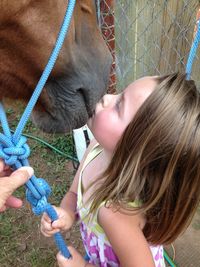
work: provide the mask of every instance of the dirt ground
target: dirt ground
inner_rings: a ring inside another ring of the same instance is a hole
[[[175,258],[174,262],[176,263],[178,267],[200,267],[200,208],[195,215],[191,224],[184,234],[173,244],[175,249]],[[174,252],[171,246],[167,246],[166,249],[172,259],[174,256]]]

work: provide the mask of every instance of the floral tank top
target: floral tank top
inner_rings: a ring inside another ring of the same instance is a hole
[[[88,155],[85,161],[82,169],[80,173],[78,188],[77,208],[81,223],[80,228],[82,238],[85,249],[89,258],[89,262],[99,267],[120,267],[120,263],[112,248],[111,244],[110,244],[108,239],[104,232],[103,228],[99,225],[98,220],[98,211],[105,203],[101,203],[92,221],[87,216],[89,208],[89,205],[85,206],[83,205],[82,196],[82,184],[81,180],[83,171],[87,164],[91,161],[103,150],[101,148],[97,143]],[[149,246],[155,263],[155,267],[165,267],[163,248],[160,244],[159,246]]]

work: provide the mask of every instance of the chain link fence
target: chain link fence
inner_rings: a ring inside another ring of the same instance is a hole
[[[96,0],[98,12],[99,23],[106,41],[113,55],[113,64],[111,72],[110,85],[110,92],[116,89],[120,90],[126,86],[132,81],[140,77],[147,75],[155,75],[164,74],[176,71],[180,71],[184,72],[191,45],[195,34],[196,24],[199,17],[200,0],[119,0]],[[193,66],[192,78],[200,85],[199,68],[199,51]]]

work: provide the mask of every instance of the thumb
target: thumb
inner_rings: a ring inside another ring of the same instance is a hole
[[[64,257],[61,253],[60,251],[56,256],[56,258],[58,262],[59,267],[61,267],[65,265],[66,265],[66,264],[68,261],[68,259]]]
[[[62,229],[64,227],[66,222],[65,221],[63,218],[60,218],[52,222],[52,226],[53,228],[57,228]]]
[[[68,246],[68,249],[72,257],[75,257],[76,253],[77,255],[77,250],[73,247],[72,246]]]
[[[34,171],[32,167],[22,167],[12,173],[9,178],[9,182],[11,187],[10,189],[13,191],[19,187],[21,186],[28,181],[29,177],[30,179],[31,177],[34,173]]]

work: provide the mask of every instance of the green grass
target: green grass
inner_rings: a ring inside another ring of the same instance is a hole
[[[37,248],[32,248],[32,249],[26,256],[25,261],[31,263],[29,264],[33,267],[43,266],[41,267],[49,267],[54,266],[54,262],[55,262],[54,258],[55,258],[54,252],[53,252],[50,250],[46,250],[44,256],[44,251],[40,249],[42,248],[36,247]]]
[[[32,212],[31,208],[28,203],[24,200],[24,207],[18,210],[10,209],[5,212],[0,214],[0,267],[55,267],[55,258],[57,251],[57,249],[52,239],[50,240],[42,236],[39,229],[40,221],[40,217],[36,217]],[[49,199],[49,202],[57,206],[68,189],[74,176],[74,172],[71,161],[60,155],[43,144],[32,139],[28,139],[28,143],[31,149],[31,154],[29,160],[30,164],[34,169],[36,176],[44,178],[50,185],[52,189],[52,193]],[[29,119],[24,132],[24,133],[39,137],[66,154],[73,156],[73,144],[71,135],[55,135],[46,134],[38,130]],[[12,107],[7,109],[9,124],[12,129],[15,129],[19,119],[20,115],[16,115],[16,107]],[[23,199],[25,198],[25,188],[22,187],[15,192],[15,195]],[[20,111],[18,114],[24,109],[19,104],[17,107]]]

